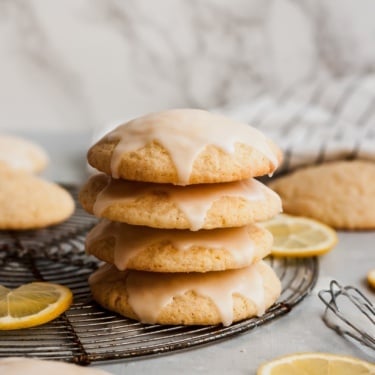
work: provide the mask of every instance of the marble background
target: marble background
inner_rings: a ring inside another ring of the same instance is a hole
[[[373,73],[375,69],[375,2],[371,0],[162,0],[155,1],[141,0],[0,0],[0,129],[9,131],[23,129],[58,130],[95,129],[147,112],[174,107],[220,108],[250,102],[261,93],[275,93],[318,80],[338,80],[348,75]]]

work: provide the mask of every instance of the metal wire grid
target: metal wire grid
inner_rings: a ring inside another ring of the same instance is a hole
[[[314,285],[317,275],[317,259],[311,258],[301,260],[269,259],[282,281],[283,291],[279,302],[270,309],[262,317],[249,319],[227,327],[217,326],[200,327],[147,325],[130,320],[104,310],[91,301],[87,278],[94,267],[65,264],[26,256],[21,259],[10,255],[6,259],[0,271],[0,282],[6,286],[11,287],[37,279],[63,284],[72,289],[76,300],[72,307],[58,319],[42,326],[16,331],[4,331],[0,333],[0,357],[9,356],[30,356],[71,361],[82,364],[86,364],[95,361],[109,360],[157,354],[183,349],[225,338],[256,327],[276,318],[290,311],[300,300],[304,298]]]
[[[0,236],[0,284],[9,287],[16,287],[21,284],[37,280],[42,280],[62,284],[71,288],[74,294],[74,302],[70,309],[55,320],[42,326],[21,330],[0,332],[0,357],[13,356],[30,356],[39,358],[63,360],[83,364],[100,361],[132,358],[172,352],[178,350],[186,349],[226,338],[254,328],[283,315],[287,313],[309,293],[315,284],[318,274],[318,263],[316,258],[295,259],[279,258],[267,258],[282,281],[282,293],[278,303],[273,306],[261,317],[251,318],[227,327],[219,326],[172,326],[148,325],[124,318],[103,309],[92,301],[87,281],[88,277],[97,266],[96,260],[88,258],[83,251],[84,234],[95,221],[89,216],[78,209],[69,223],[56,227],[50,233],[44,232],[39,243],[36,233],[23,234],[19,237],[13,233],[13,246],[7,235],[5,243]],[[72,225],[76,230],[70,229],[69,235],[64,231]],[[74,196],[76,191],[71,187]],[[32,244],[30,248],[24,246]]]

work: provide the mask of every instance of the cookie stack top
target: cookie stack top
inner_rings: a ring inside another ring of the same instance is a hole
[[[223,116],[196,109],[175,109],[143,116],[118,127],[105,136],[88,150],[88,162],[101,172],[91,177],[81,189],[80,202],[89,213],[104,219],[89,233],[86,243],[87,251],[110,264],[97,272],[90,279],[93,296],[102,305],[121,314],[150,323],[155,322],[167,324],[215,324],[219,322],[226,324],[260,313],[274,302],[280,291],[280,283],[271,268],[261,261],[269,252],[272,240],[270,233],[255,223],[269,219],[281,211],[281,201],[277,194],[253,178],[273,173],[281,161],[281,151],[273,142],[251,126],[233,121]],[[242,295],[233,307],[232,295]],[[147,304],[142,296],[151,293]],[[201,306],[197,313],[196,306]]]
[[[95,168],[115,178],[121,178],[136,181],[182,185],[236,181],[273,173],[281,161],[281,151],[273,142],[256,129],[246,124],[237,122],[220,115],[197,109],[174,109],[148,115],[138,118],[118,127],[107,135],[90,149],[88,153],[88,161]]]

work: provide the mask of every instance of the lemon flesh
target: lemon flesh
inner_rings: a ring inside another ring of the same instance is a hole
[[[306,257],[311,256],[321,255],[331,250],[336,244],[338,239],[335,230],[326,225],[315,220],[303,217],[281,214],[271,220],[261,223],[264,227],[272,233],[274,240],[271,251],[273,255],[280,256]]]
[[[26,328],[38,325],[43,324],[56,318],[69,308],[72,302],[73,297],[70,289],[61,285],[44,282],[35,282],[26,284],[12,290],[0,285],[0,330],[6,330]]]
[[[332,354],[322,353],[302,353],[300,354],[294,354],[282,357],[271,361],[261,366],[258,370],[257,375],[342,375],[375,375],[375,365],[357,358]]]

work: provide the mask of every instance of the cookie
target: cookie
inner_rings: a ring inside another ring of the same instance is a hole
[[[98,217],[129,224],[168,229],[187,229],[194,230],[241,226],[268,219],[280,212],[281,208],[280,198],[271,190],[256,180],[252,179],[236,182],[217,184],[191,185],[184,187],[167,184],[158,184],[126,181],[113,179],[104,174],[98,174],[91,177],[81,189],[79,197],[81,204],[86,211],[94,214]]]
[[[0,165],[4,165],[12,169],[32,173],[36,173],[41,171],[48,165],[48,157],[45,151],[38,145],[28,140],[18,137],[7,135],[0,135]]]
[[[205,272],[239,268],[247,266],[263,258],[269,254],[272,243],[272,234],[258,225],[252,225],[244,227],[223,229],[203,230],[194,232],[186,230],[167,230],[131,225],[103,220],[91,230],[86,239],[86,252],[104,261],[113,264],[120,270],[131,269],[155,272]]]
[[[300,169],[288,175],[276,179],[268,185],[282,197],[284,213],[306,216],[320,221],[338,229],[375,229],[375,162],[356,160],[353,161],[342,161],[332,162]]]
[[[0,229],[5,229],[18,230],[42,228],[51,225],[59,223],[67,219],[74,212],[74,201],[68,192],[61,187],[55,184],[34,176],[27,173],[14,171],[9,169],[1,169],[0,174]]]
[[[42,360],[34,358],[9,357],[0,359],[0,373],[5,375],[20,375],[29,374],[48,375],[52,374],[57,375],[111,375],[106,371],[93,368],[87,368],[73,364],[65,363],[61,361],[46,360]]]
[[[174,109],[156,113],[152,113],[125,123],[110,132],[90,148],[87,156],[89,164],[95,168],[113,177],[131,180],[182,185],[236,181],[273,173],[283,158],[280,149],[269,139],[264,136],[261,132],[247,124],[236,122],[221,115],[197,109]]]
[[[160,273],[137,271],[119,271],[112,265],[106,264],[90,276],[89,282],[93,297],[97,302],[105,308],[118,313],[126,317],[138,320],[144,323],[153,323],[173,325],[212,325],[221,323],[226,326],[236,321],[263,314],[279,297],[281,290],[280,282],[272,268],[262,261],[242,269],[202,273]]]

